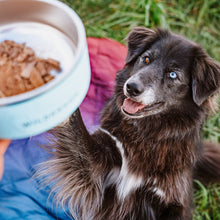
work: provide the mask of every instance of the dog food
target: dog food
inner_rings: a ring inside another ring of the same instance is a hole
[[[0,98],[5,97],[11,96],[26,92],[41,86],[45,84],[55,78],[49,73],[53,70],[60,71],[60,63],[52,58],[44,59],[36,56],[34,51],[29,47],[27,47],[25,43],[21,44],[16,43],[13,41],[6,40],[0,44]]]

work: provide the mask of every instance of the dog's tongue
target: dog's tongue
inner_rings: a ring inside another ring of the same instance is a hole
[[[129,98],[126,98],[123,103],[123,109],[127,112],[131,114],[133,114],[137,112],[138,110],[142,109],[147,105],[144,105],[140,103],[138,103],[134,101]]]

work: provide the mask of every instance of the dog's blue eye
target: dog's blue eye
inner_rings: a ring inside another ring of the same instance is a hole
[[[169,75],[170,78],[175,79],[176,79],[178,75],[174,72],[170,72]]]

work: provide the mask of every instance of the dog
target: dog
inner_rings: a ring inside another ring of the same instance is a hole
[[[100,128],[92,134],[88,132],[82,120],[79,109],[74,113],[64,125],[59,126],[52,131],[54,138],[52,146],[53,157],[45,163],[42,171],[43,175],[47,175],[47,183],[53,183],[53,190],[56,200],[64,206],[68,205],[70,212],[75,219],[92,220],[192,220],[192,204],[193,178],[199,179],[202,183],[216,182],[220,181],[220,149],[217,144],[205,143],[201,142],[201,129],[209,113],[213,107],[213,101],[220,88],[220,65],[215,61],[199,46],[183,37],[162,29],[153,30],[142,27],[136,27],[127,36],[128,53],[125,62],[125,66],[117,75],[114,93],[102,111]]]

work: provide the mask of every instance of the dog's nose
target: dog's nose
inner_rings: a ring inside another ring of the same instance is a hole
[[[137,96],[141,94],[143,92],[143,88],[141,87],[142,86],[134,82],[129,82],[131,83],[127,83],[126,88],[127,91],[129,95],[133,96]]]

